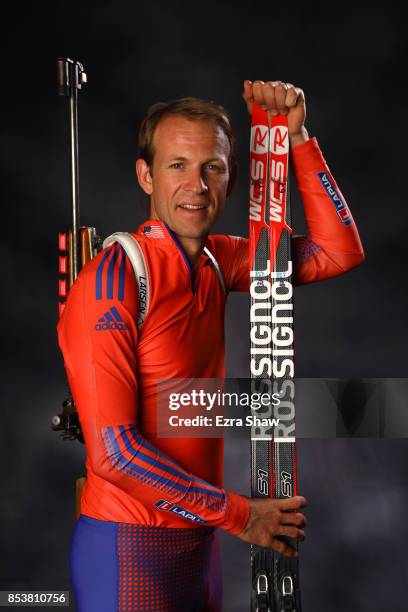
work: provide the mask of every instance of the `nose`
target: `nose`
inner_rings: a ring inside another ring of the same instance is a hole
[[[186,175],[185,189],[195,194],[202,194],[208,192],[208,185],[207,185],[201,168],[191,168],[187,176]]]

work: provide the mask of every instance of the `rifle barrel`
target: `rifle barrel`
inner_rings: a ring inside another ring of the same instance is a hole
[[[79,271],[79,229],[80,225],[79,214],[79,177],[78,154],[78,90],[82,89],[82,84],[87,83],[87,78],[81,63],[67,58],[57,58],[57,67],[58,89],[59,94],[69,98],[70,143],[71,145],[71,169],[72,191],[72,272],[73,280],[75,280]]]

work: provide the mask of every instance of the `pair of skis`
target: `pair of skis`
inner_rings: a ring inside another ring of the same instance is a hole
[[[252,118],[250,149],[249,237],[250,245],[250,364],[252,393],[278,393],[280,401],[277,406],[271,404],[253,413],[265,422],[269,418],[280,420],[272,427],[253,427],[251,431],[251,496],[258,498],[270,497],[285,498],[296,495],[296,460],[294,390],[293,304],[290,201],[288,195],[289,145],[287,117],[280,115],[270,116],[254,102]],[[288,558],[269,549],[251,546],[252,587],[251,612],[300,612],[301,608],[297,558]],[[286,539],[292,547],[297,548],[297,541]]]

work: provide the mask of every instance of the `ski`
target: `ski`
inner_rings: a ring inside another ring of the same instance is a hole
[[[252,414],[263,419],[280,419],[271,427],[255,426],[251,428],[251,497],[267,497],[284,498],[296,495],[296,445],[295,440],[293,306],[290,203],[288,193],[289,143],[287,117],[280,115],[270,116],[254,102],[252,118],[250,149],[249,232],[250,264],[250,353],[251,393],[279,394],[280,402],[276,407],[272,403],[261,410],[252,410]],[[251,612],[301,612],[298,562],[297,558],[288,558],[269,549],[251,546],[252,589]],[[292,547],[297,548],[297,541],[286,539]]]

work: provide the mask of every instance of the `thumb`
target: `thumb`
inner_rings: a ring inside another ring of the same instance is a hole
[[[253,97],[253,85],[252,81],[248,80],[245,80],[243,84],[244,88],[244,90],[242,96],[246,104],[248,112],[252,115],[253,102],[254,98]]]

